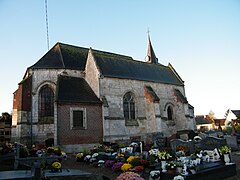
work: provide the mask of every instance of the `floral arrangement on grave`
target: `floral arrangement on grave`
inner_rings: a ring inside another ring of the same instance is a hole
[[[225,145],[223,147],[222,145],[219,149],[218,147],[218,150],[220,154],[220,155],[229,154],[231,152],[231,148]]]
[[[80,152],[81,153],[77,153],[76,156],[76,161],[79,161],[77,162],[82,161],[84,160],[84,153]]]
[[[135,166],[133,170],[136,172],[139,172],[144,170],[144,167],[141,165],[137,166]]]
[[[117,180],[124,180],[122,179],[129,180],[144,180],[139,174],[132,172],[128,172],[130,171],[126,172],[125,172],[119,175],[116,179]]]
[[[115,162],[114,160],[106,160],[105,163],[105,167],[112,167]]]
[[[128,163],[124,163],[121,167],[121,169],[124,173],[125,172],[131,169],[132,167],[132,165]]]
[[[177,158],[182,157],[186,156],[185,155],[185,152],[182,150],[178,151],[175,152],[177,153],[175,153]]]
[[[166,169],[169,170],[174,170],[177,166],[177,165],[175,161],[169,161],[171,162],[167,162],[166,165]]]
[[[122,166],[124,163],[125,162],[117,162],[113,164],[112,169],[112,170],[116,172],[116,171],[120,171]]]
[[[51,165],[51,170],[54,172],[59,172],[60,171],[61,172],[62,171],[61,166],[62,168],[61,162],[57,161],[54,161]]]
[[[150,177],[153,179],[158,179],[160,176],[160,171],[158,170],[154,170],[150,172]]]
[[[149,166],[149,161],[145,159],[140,159],[140,161],[141,165],[145,168]]]
[[[166,150],[160,151],[161,150],[157,151],[157,156],[161,161],[165,161],[170,159],[172,157],[169,152],[165,151]]]
[[[124,162],[125,160],[125,155],[123,153],[119,153],[115,156],[115,160],[118,161]]]
[[[182,144],[178,145],[176,148],[176,152],[178,151],[182,151],[186,154],[184,155],[189,155],[189,148],[186,146]]]

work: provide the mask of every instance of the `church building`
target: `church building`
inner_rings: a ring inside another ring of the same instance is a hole
[[[14,93],[12,118],[13,116],[12,140],[27,144],[52,142],[52,145],[59,145],[64,148],[66,152],[76,152],[83,147],[87,147],[104,142],[122,142],[137,139],[146,143],[150,142],[154,133],[161,133],[165,136],[168,137],[180,130],[194,130],[196,127],[194,117],[194,108],[189,104],[185,94],[185,89],[184,82],[170,63],[166,66],[161,64],[155,54],[149,36],[148,37],[148,49],[146,58],[146,62],[134,60],[132,57],[103,51],[60,43],[55,44],[41,59],[31,66],[27,68],[22,81],[18,84],[18,88]]]

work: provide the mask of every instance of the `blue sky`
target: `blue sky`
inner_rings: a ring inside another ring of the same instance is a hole
[[[240,71],[240,0],[130,0],[120,0],[116,1],[108,0],[94,0],[88,1],[70,0],[66,1],[48,0],[48,13],[50,48],[58,42],[66,43],[83,47],[87,47],[132,56],[134,59],[144,61],[147,51],[147,32],[149,28],[152,44],[161,64],[166,65],[170,62],[185,82],[186,95],[189,103],[195,107],[195,115],[206,114],[211,110],[220,118],[224,116],[225,111],[229,108],[234,109],[240,109],[240,85],[239,81]],[[0,78],[0,112],[11,112],[12,107],[13,95],[27,68],[40,59],[48,51],[46,33],[45,8],[45,0],[34,1],[30,0],[0,0],[0,19],[1,25],[0,42],[0,59],[1,65]]]

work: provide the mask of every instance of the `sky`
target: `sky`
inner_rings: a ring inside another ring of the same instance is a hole
[[[185,83],[185,91],[188,102],[194,107],[195,115],[206,115],[211,111],[215,113],[216,118],[223,118],[225,113],[229,108],[233,110],[240,109],[240,25],[240,0],[234,0],[114,0],[93,0],[89,1],[69,0],[48,0],[47,5],[49,49],[59,42],[106,51],[130,56],[137,60],[143,61],[147,53],[147,33],[149,29],[152,45],[160,63],[164,65],[171,63]],[[12,112],[13,94],[18,87],[18,83],[22,80],[27,68],[35,63],[48,51],[45,0],[0,0],[0,63],[1,67],[0,74],[0,112]]]

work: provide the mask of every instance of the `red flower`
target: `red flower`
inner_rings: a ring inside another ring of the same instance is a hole
[[[142,166],[136,166],[134,169],[134,171],[138,172],[144,170],[144,167]]]

